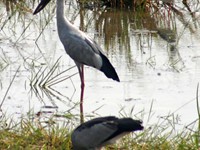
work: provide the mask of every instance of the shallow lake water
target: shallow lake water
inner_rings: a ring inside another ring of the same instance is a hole
[[[191,123],[198,118],[196,99],[197,86],[200,79],[200,45],[199,41],[200,37],[198,5],[190,5],[195,14],[191,15],[183,4],[175,2],[174,9],[164,8],[166,7],[160,6],[159,12],[153,13],[153,9],[148,10],[148,13],[135,13],[131,11],[123,10],[117,10],[93,11],[85,9],[80,11],[75,2],[70,2],[66,1],[66,16],[74,25],[83,30],[94,39],[101,46],[115,68],[119,76],[121,82],[116,82],[110,79],[106,78],[104,74],[90,67],[85,66],[85,78],[84,113],[86,117],[91,115],[98,116],[113,115],[120,116],[124,115],[129,116],[143,120],[146,126],[157,122],[158,118],[163,118],[170,116],[175,119],[178,125],[182,127]],[[18,117],[31,111],[36,113],[45,109],[48,105],[48,109],[58,112],[68,112],[79,115],[79,107],[78,103],[80,98],[80,79],[76,67],[72,68],[75,64],[65,52],[57,34],[55,7],[54,3],[38,15],[34,16],[28,11],[22,14],[16,12],[9,20],[8,18],[11,14],[7,12],[5,6],[1,2],[0,7],[1,22],[0,41],[0,102],[2,102],[1,111],[14,116]],[[61,81],[50,87],[42,87],[43,83],[52,84],[53,79],[47,83],[49,73],[54,69],[54,73],[49,78],[55,76]],[[63,74],[57,75],[64,70],[67,70]],[[54,67],[58,59],[58,65]],[[63,82],[61,77],[65,78]],[[175,8],[180,12],[174,10]]]

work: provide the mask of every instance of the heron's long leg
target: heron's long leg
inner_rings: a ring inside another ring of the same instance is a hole
[[[83,106],[84,89],[85,85],[84,80],[84,66],[82,63],[81,66],[80,71],[81,69],[80,73],[81,83],[81,89],[80,104],[80,120],[82,124],[84,121]]]

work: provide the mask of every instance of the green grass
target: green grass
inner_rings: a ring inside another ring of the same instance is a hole
[[[49,149],[53,150],[54,149],[70,149],[71,145],[70,138],[70,133],[67,127],[63,127],[61,128],[57,125],[56,124],[49,126],[44,127],[40,121],[38,120],[32,121],[28,119],[22,118],[18,124],[14,123],[13,121],[9,121],[9,125],[7,122],[9,120],[5,121],[1,120],[1,125],[5,126],[1,126],[0,135],[0,145],[1,149],[27,149],[31,150],[40,149]]]
[[[16,122],[11,119],[6,119],[5,115],[2,115],[0,121],[0,145],[1,149],[27,149],[31,150],[40,149],[49,149],[54,150],[60,149],[67,150],[71,149],[71,144],[70,135],[73,128],[75,128],[74,123],[75,117],[65,117],[65,118],[62,124],[57,121],[57,117],[54,115],[53,117],[49,117],[47,121],[42,121],[42,118],[39,116],[31,117],[29,116],[23,117]],[[128,135],[124,137],[120,140],[116,144],[108,146],[104,149],[110,150],[112,149],[137,150],[172,150],[194,150],[199,149],[199,129],[189,130],[184,129],[178,132],[171,127],[176,125],[174,123],[173,126],[169,120],[165,119],[153,125],[146,125],[143,131],[133,133]]]

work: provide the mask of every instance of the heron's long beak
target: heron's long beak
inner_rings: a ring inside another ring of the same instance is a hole
[[[51,0],[41,0],[41,1],[35,10],[33,14],[35,15],[36,14],[40,12],[50,1]]]

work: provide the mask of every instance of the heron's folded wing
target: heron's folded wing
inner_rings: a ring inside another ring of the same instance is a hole
[[[104,122],[96,123],[91,126],[88,126],[84,128],[80,128],[74,131],[74,133],[72,135],[72,139],[73,145],[79,145],[81,147],[87,147],[88,149],[91,148],[97,147],[101,146],[104,141],[114,133],[117,131],[117,124],[116,124],[112,121],[106,121]],[[88,144],[88,148],[87,146]]]

